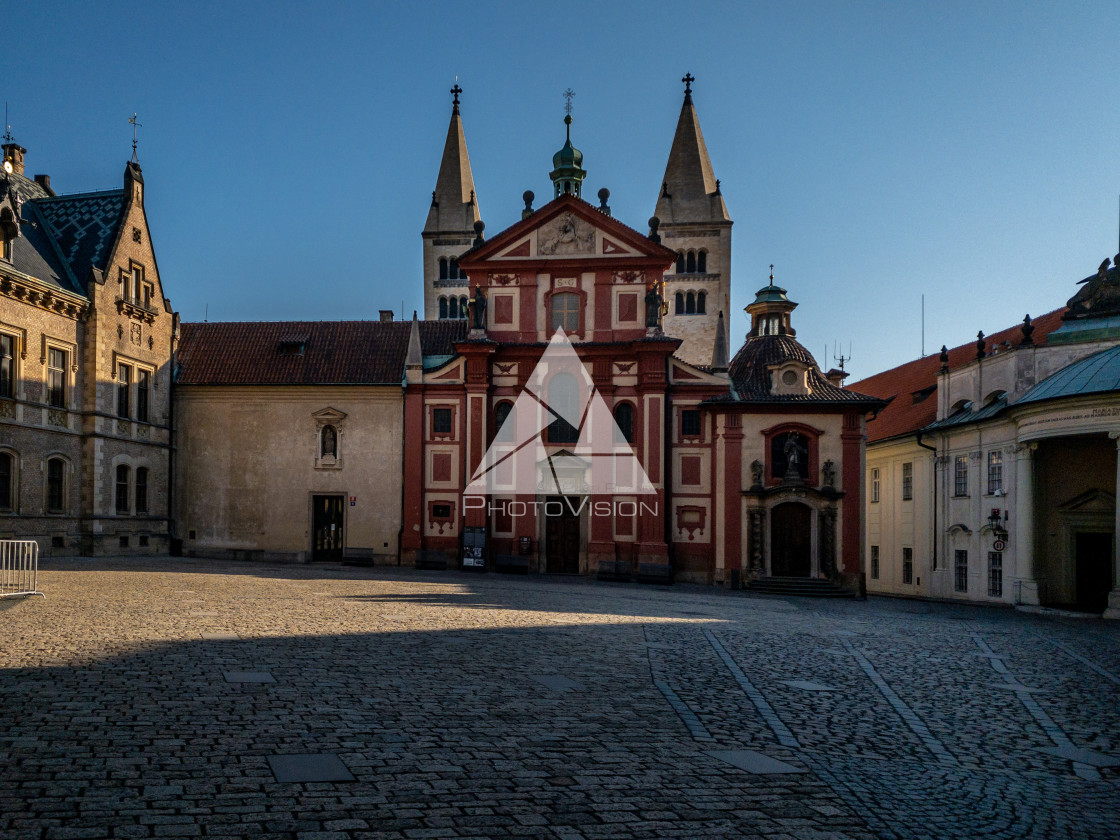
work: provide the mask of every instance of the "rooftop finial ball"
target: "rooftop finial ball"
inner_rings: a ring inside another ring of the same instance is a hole
[[[530,190],[526,190],[523,194],[523,201],[528,205],[532,203],[535,198],[535,194]]]
[[[599,198],[602,202],[606,202],[610,195],[610,190],[604,187],[599,190],[597,194]]]
[[[482,233],[485,228],[485,224],[483,220],[479,220],[474,223],[473,227],[476,233]]]

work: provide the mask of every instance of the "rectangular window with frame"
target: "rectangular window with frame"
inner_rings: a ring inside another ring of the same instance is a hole
[[[968,586],[968,551],[959,549],[955,551],[954,568],[954,589],[958,592],[967,592]]]
[[[135,510],[137,514],[144,514],[148,513],[148,469],[145,467],[140,467],[136,469],[135,492]]]
[[[14,456],[9,452],[0,452],[0,510],[7,511],[12,510],[15,494],[13,490],[14,464]]]
[[[964,497],[968,496],[968,455],[957,455],[954,460],[954,497]]]
[[[992,495],[1003,490],[1003,473],[1002,452],[996,450],[988,453],[988,494]]]
[[[880,501],[880,468],[871,468],[871,503],[877,503]]]
[[[133,265],[131,268],[131,282],[130,295],[134,301],[138,302],[142,299],[143,269],[139,266]]]
[[[910,547],[903,547],[902,552],[902,582],[906,585],[913,585],[913,549]]]
[[[151,377],[151,372],[143,369],[137,369],[137,376],[136,401],[136,419],[142,422],[149,422],[149,396]]]
[[[453,412],[451,408],[434,408],[432,411],[432,434],[452,434]]]
[[[65,513],[65,463],[59,458],[51,458],[47,463],[47,501],[46,505],[48,513]]]
[[[116,469],[116,490],[115,507],[117,515],[126,515],[130,513],[130,468],[126,465],[119,465]]]
[[[122,418],[131,418],[131,376],[132,368],[128,365],[119,363],[118,368],[117,403],[117,415]]]
[[[878,545],[872,545],[870,548],[870,577],[875,580],[879,579],[880,571],[880,551]]]
[[[60,408],[66,408],[66,385],[67,351],[53,347],[48,349],[48,404],[53,407]]]
[[[701,434],[701,414],[699,410],[693,409],[685,409],[681,411],[681,437],[699,437]]]
[[[9,334],[0,333],[0,397],[13,397],[15,392],[15,352],[16,341],[15,337]]]
[[[902,464],[902,500],[912,500],[913,496],[913,466],[912,462],[907,462]]]
[[[1002,597],[1002,552],[992,551],[988,553],[989,566],[988,573],[988,595],[991,597]]]

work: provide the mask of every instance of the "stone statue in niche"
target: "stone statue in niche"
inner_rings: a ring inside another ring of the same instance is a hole
[[[474,294],[469,305],[471,316],[472,329],[477,330],[485,330],[486,320],[485,316],[487,304],[486,297],[480,286],[476,284]]]
[[[585,254],[594,254],[595,230],[570,212],[562,215],[556,220],[541,228],[538,234],[538,253],[542,255]]]
[[[801,464],[806,455],[805,448],[801,441],[801,436],[796,432],[790,432],[786,438],[783,451],[786,461],[786,467],[783,479],[787,482],[798,482],[802,481],[801,470]]]
[[[663,300],[659,292],[657,282],[649,284],[645,297],[646,317],[646,326],[650,329],[656,329],[660,328],[661,322],[662,306]]]
[[[829,458],[822,466],[822,483],[825,488],[835,488],[836,476],[836,469],[833,461]]]
[[[328,425],[323,428],[322,435],[321,457],[326,458],[337,458],[337,433],[333,426]]]
[[[754,460],[750,465],[752,480],[752,487],[763,487],[763,478],[764,466],[762,462],[758,460]]]

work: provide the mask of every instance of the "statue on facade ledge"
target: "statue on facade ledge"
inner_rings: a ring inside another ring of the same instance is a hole
[[[1120,254],[1117,254],[1112,270],[1108,269],[1109,260],[1105,258],[1095,275],[1079,282],[1085,285],[1067,303],[1068,310],[1062,320],[1071,320],[1120,314]]]
[[[652,330],[659,331],[661,326],[661,319],[663,299],[658,290],[658,284],[655,282],[649,285],[645,296],[646,318],[646,322],[647,330]]]
[[[476,284],[474,293],[469,304],[472,331],[476,330],[481,331],[485,330],[486,320],[486,310],[487,304],[486,297],[480,286]]]

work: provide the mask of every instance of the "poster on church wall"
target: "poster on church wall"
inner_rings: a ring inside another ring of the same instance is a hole
[[[471,568],[479,570],[485,570],[486,527],[465,527],[463,533],[462,558],[461,565],[465,568]]]

